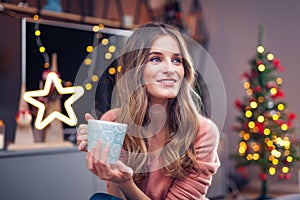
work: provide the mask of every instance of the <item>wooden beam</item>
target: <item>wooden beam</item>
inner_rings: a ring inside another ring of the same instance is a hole
[[[103,25],[108,27],[123,28],[121,23],[118,21],[116,21],[104,19],[88,16],[83,16],[76,14],[62,12],[60,13],[52,11],[42,10],[41,9],[40,14],[43,19],[54,19],[63,21],[67,21],[79,23],[84,23],[94,25],[99,24],[103,24]],[[32,16],[33,15],[38,13],[38,9],[34,7],[20,7],[14,4],[6,3],[1,3],[4,9],[3,12],[5,12],[5,10],[13,11],[22,15]],[[125,27],[128,28],[133,28],[136,26],[131,26],[133,27]]]

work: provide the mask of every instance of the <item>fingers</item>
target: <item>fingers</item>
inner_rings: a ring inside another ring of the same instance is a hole
[[[79,135],[77,136],[79,140],[83,141],[87,141],[88,139],[88,135],[86,134],[82,135]]]
[[[76,137],[77,141],[78,149],[80,151],[85,151],[87,150],[88,138],[88,126],[85,124],[81,124],[77,130],[77,139]]]
[[[81,124],[77,130],[77,140],[84,140],[86,139],[87,141],[88,130],[88,128],[87,124]]]
[[[94,149],[93,147],[94,152],[93,150],[94,154],[93,155],[96,160],[100,160],[101,156],[100,158],[101,155],[100,154],[102,146],[102,141],[100,140],[99,139],[96,145]]]
[[[132,168],[131,168],[127,166],[122,162],[120,160],[115,163],[115,167],[121,172],[125,174],[123,175],[127,175],[131,177],[133,175],[133,171]]]
[[[87,113],[86,112],[85,117],[86,121],[90,120],[94,120],[94,118],[91,114]]]
[[[91,151],[88,151],[86,158],[86,164],[89,170],[96,175],[97,175],[97,172],[94,165],[94,153],[96,153],[92,151],[94,151],[94,147]]]
[[[102,153],[102,160],[100,160],[104,163],[108,164],[109,162],[109,153],[110,147],[109,143],[106,143],[104,146]]]
[[[81,141],[78,145],[78,150],[81,151],[87,151],[87,147],[88,143],[87,141]]]
[[[94,148],[93,148],[87,153],[86,162],[88,169],[100,178],[100,179],[115,182],[120,182],[118,183],[124,182],[132,178],[133,174],[133,170],[122,162],[118,161],[112,165],[112,164],[109,163],[109,157],[110,145],[108,144],[103,145],[101,141],[102,140],[99,140]]]
[[[87,151],[88,137],[88,125],[86,124],[80,124],[77,130],[77,134],[76,136],[78,148],[79,151]],[[87,113],[86,112],[85,117],[86,121],[93,120],[94,118],[91,114]]]
[[[111,171],[110,164],[106,161],[108,161],[108,155],[104,155],[107,153],[107,145],[104,146],[106,147],[102,147],[102,143],[101,140],[99,140],[94,148],[91,149],[91,151],[89,151],[86,159],[88,169],[98,176],[101,179],[106,180],[110,179],[111,175]]]

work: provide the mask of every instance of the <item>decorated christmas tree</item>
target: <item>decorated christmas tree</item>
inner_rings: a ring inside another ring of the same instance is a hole
[[[292,166],[297,159],[295,147],[293,145],[292,135],[294,134],[293,121],[297,116],[287,110],[287,105],[284,100],[284,92],[281,90],[283,81],[280,74],[284,69],[279,60],[271,53],[265,50],[263,43],[263,30],[260,26],[259,40],[256,53],[249,63],[251,68],[242,74],[243,86],[246,90],[246,94],[242,100],[236,100],[235,105],[240,113],[237,119],[238,125],[234,127],[240,138],[237,155],[235,156],[238,169],[241,173],[246,171],[248,166],[253,164],[259,166],[261,171],[259,176],[262,183],[260,199],[268,199],[267,180],[269,176],[278,176],[279,179],[289,179],[291,175],[290,171]]]

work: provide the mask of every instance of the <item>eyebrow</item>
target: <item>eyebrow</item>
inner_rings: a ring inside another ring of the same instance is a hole
[[[156,54],[160,55],[164,54],[161,52],[158,52],[152,51],[154,52],[148,52],[150,53],[147,55],[151,56],[149,55]],[[173,55],[178,56],[182,56],[182,54],[180,53],[172,53]]]

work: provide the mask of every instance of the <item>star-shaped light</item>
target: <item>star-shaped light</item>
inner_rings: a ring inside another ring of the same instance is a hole
[[[49,124],[56,118],[65,123],[71,126],[75,126],[77,123],[77,118],[73,109],[71,105],[79,99],[84,93],[84,89],[80,86],[67,87],[63,87],[56,73],[54,72],[49,72],[43,90],[31,91],[25,92],[23,96],[24,100],[29,103],[38,108],[38,112],[36,118],[35,127],[40,130],[44,128]],[[73,94],[64,102],[64,106],[67,112],[68,116],[65,115],[57,111],[54,111],[48,115],[45,119],[43,119],[46,108],[45,109],[45,104],[33,98],[34,97],[42,97],[47,96],[50,92],[51,87],[52,83],[53,83],[59,94]]]

